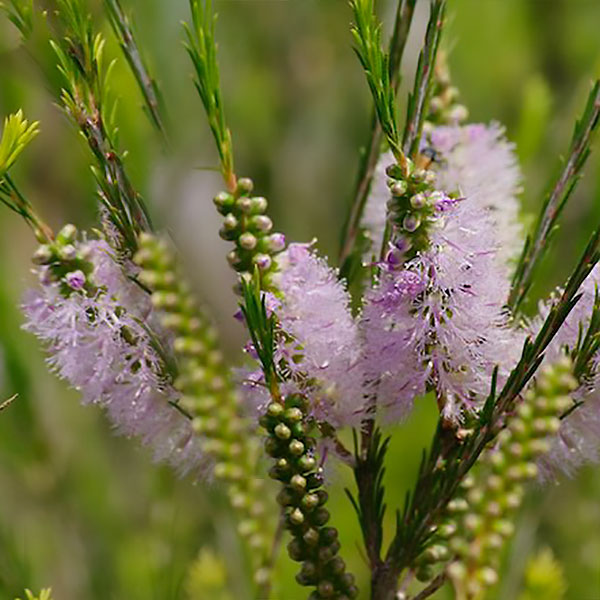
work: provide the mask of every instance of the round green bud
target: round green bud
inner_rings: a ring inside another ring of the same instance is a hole
[[[465,581],[467,577],[467,570],[465,566],[462,562],[456,561],[449,564],[446,569],[449,578],[454,581]]]
[[[300,509],[296,508],[290,513],[289,518],[291,524],[295,525],[299,525],[303,523],[305,519],[304,515]]]
[[[236,192],[239,195],[247,194],[251,192],[254,186],[252,180],[244,177],[245,178],[241,178],[237,181]]]
[[[326,580],[320,582],[317,587],[317,591],[322,598],[332,598],[335,593],[335,589],[332,583]]]
[[[303,454],[305,448],[304,444],[300,441],[295,439],[290,442],[288,448],[291,454],[295,456],[299,456]]]
[[[290,484],[295,490],[299,491],[303,491],[306,487],[307,483],[306,479],[302,476],[298,474],[297,474],[292,477],[290,481]]]
[[[313,493],[303,495],[301,502],[302,506],[308,511],[311,511],[319,505],[319,496]]]
[[[252,218],[251,225],[257,230],[262,233],[267,233],[271,231],[273,224],[271,220],[268,216],[262,215],[257,215]]]
[[[241,248],[250,251],[256,247],[257,243],[257,239],[252,233],[246,232],[239,235],[238,242]]]
[[[286,440],[290,438],[291,436],[291,431],[284,423],[280,423],[275,426],[274,431],[275,435],[280,439],[282,440]]]
[[[421,224],[421,219],[418,215],[412,214],[408,214],[403,218],[402,226],[404,230],[410,233],[415,232]]]
[[[221,191],[214,197],[213,201],[220,213],[224,209],[228,209],[232,206],[233,202],[233,196],[225,191]]]
[[[438,536],[444,539],[448,539],[456,533],[457,529],[457,525],[453,522],[447,522],[438,527],[437,532]]]
[[[434,578],[434,571],[431,565],[422,565],[417,568],[416,574],[416,578],[421,582],[427,582]]]
[[[256,571],[254,575],[254,583],[259,586],[262,586],[268,583],[270,579],[270,570],[267,568],[261,568]]]
[[[507,538],[513,535],[514,531],[514,526],[512,522],[504,519],[500,519],[502,520],[497,520],[493,522],[492,528],[494,532],[500,535],[504,538]]]
[[[268,405],[267,410],[267,414],[271,417],[277,418],[281,416],[283,414],[284,408],[280,403],[277,402],[273,402]]]
[[[495,585],[498,581],[498,575],[496,571],[490,567],[483,567],[477,571],[475,575],[478,580],[487,587]]]
[[[402,197],[406,193],[407,189],[407,183],[403,180],[394,180],[391,186],[390,190],[393,195],[397,197]]]
[[[298,461],[298,465],[303,472],[307,472],[313,470],[316,465],[316,461],[314,457],[305,454],[305,455],[301,456]]]
[[[303,417],[303,413],[299,408],[295,407],[290,408],[286,409],[284,415],[284,419],[290,424],[296,423],[301,421]]]
[[[330,572],[335,575],[340,575],[345,572],[346,566],[345,562],[340,556],[336,556],[328,563],[327,567]]]
[[[479,488],[472,488],[467,494],[467,499],[470,505],[474,507],[479,506],[484,499],[484,495],[483,491]]]
[[[311,522],[316,526],[320,527],[324,525],[329,521],[330,515],[329,511],[325,507],[320,507],[314,511],[311,515]]]
[[[305,557],[306,553],[304,547],[302,543],[299,539],[295,538],[289,542],[287,546],[288,554],[292,560],[297,561],[302,561]]]
[[[251,213],[252,209],[252,199],[246,196],[242,196],[236,201],[235,205],[238,210],[242,213],[247,215]]]
[[[44,244],[39,246],[32,256],[32,263],[39,265],[44,265],[48,264],[52,261],[54,257],[54,253],[52,249],[49,245]]]
[[[233,231],[238,227],[239,223],[237,219],[234,214],[230,213],[225,216],[223,223],[223,227],[225,231]]]
[[[76,240],[77,234],[77,228],[72,224],[66,224],[59,232],[57,236],[56,241],[60,244],[67,244],[71,243]]]
[[[466,529],[473,534],[478,534],[481,530],[483,525],[483,521],[481,517],[477,514],[473,513],[468,513],[470,514],[465,515],[463,522]]]
[[[286,487],[281,489],[279,493],[277,494],[276,499],[278,503],[282,506],[289,506],[293,502],[294,496],[292,492]]]
[[[303,535],[303,539],[308,546],[314,546],[318,544],[319,540],[319,533],[316,529],[312,528],[307,529]]]

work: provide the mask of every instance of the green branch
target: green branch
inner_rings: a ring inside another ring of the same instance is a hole
[[[192,25],[184,24],[187,40],[185,46],[195,68],[195,85],[202,101],[217,148],[220,160],[221,171],[227,187],[230,192],[234,191],[236,186],[232,146],[231,134],[226,124],[223,104],[221,96],[219,70],[216,55],[216,44],[214,34],[216,17],[213,13],[211,0],[190,0],[190,7],[192,15]]]
[[[535,270],[543,258],[553,234],[557,228],[558,221],[566,204],[582,175],[582,170],[590,153],[591,139],[598,125],[600,114],[600,81],[596,81],[588,97],[583,116],[576,123],[567,158],[562,169],[546,197],[532,233],[527,238],[513,280],[507,304],[514,312],[519,309],[531,286]]]
[[[375,170],[381,151],[383,132],[374,108],[373,110],[372,123],[366,152],[363,151],[358,173],[357,183],[352,203],[345,223],[339,259],[340,267],[340,276],[346,278],[350,284],[357,271],[356,263],[360,264],[361,255],[359,238],[361,234],[360,223],[368,197]],[[401,79],[400,65],[412,21],[416,0],[399,0],[397,9],[394,27],[389,47],[389,68],[390,78],[393,90],[397,92]]]
[[[120,0],[103,0],[113,30],[125,57],[134,75],[144,99],[146,112],[151,122],[166,143],[167,135],[165,127],[164,105],[160,91],[155,79],[151,75],[138,47],[130,20],[123,10]]]
[[[63,77],[64,85],[61,94],[61,100],[66,114],[79,129],[95,159],[93,170],[99,189],[98,195],[106,210],[106,214],[122,239],[119,249],[131,254],[137,249],[137,238],[140,233],[153,229],[144,201],[132,185],[124,165],[124,154],[119,150],[117,142],[117,131],[114,120],[116,106],[111,96],[109,83],[114,61],[106,63],[104,59],[105,40],[100,33],[94,33],[91,17],[85,8],[82,0],[59,0],[58,27],[61,33],[51,43],[58,60],[58,68]]]
[[[494,439],[501,427],[505,417],[513,408],[516,400],[534,375],[543,359],[545,350],[561,327],[580,297],[578,293],[580,286],[600,259],[600,227],[592,237],[567,283],[562,294],[551,309],[535,339],[526,339],[520,359],[500,391],[496,392],[496,373],[492,379],[491,392],[481,411],[473,432],[464,441],[460,441],[440,420],[428,455],[423,457],[415,488],[408,497],[403,511],[398,513],[396,534],[388,549],[384,565],[387,578],[382,578],[381,589],[387,589],[396,580],[403,569],[410,567],[423,550],[431,535],[431,528],[454,495],[461,481],[473,466],[486,446]],[[385,600],[390,596],[374,596]]]
[[[378,120],[389,145],[398,163],[404,164],[405,158],[400,145],[396,111],[395,92],[390,73],[390,55],[383,51],[381,43],[381,25],[374,12],[373,0],[350,0],[355,22],[351,29],[354,40],[354,49],[366,75],[368,85],[372,95]]]
[[[429,20],[426,32],[424,44],[419,56],[413,91],[409,96],[406,120],[402,144],[403,152],[412,158],[418,153],[424,120],[428,110],[428,103],[431,92],[438,48],[444,23],[446,0],[432,0]]]

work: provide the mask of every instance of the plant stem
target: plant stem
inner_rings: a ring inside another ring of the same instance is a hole
[[[447,579],[446,573],[442,572],[432,580],[430,584],[410,600],[424,600],[430,596],[443,586]]]
[[[544,357],[544,352],[580,297],[577,292],[583,282],[600,259],[600,228],[598,228],[590,240],[579,262],[568,281],[560,298],[552,308],[534,341],[527,339],[524,345],[521,358],[509,376],[501,391],[496,396],[494,376],[490,395],[480,414],[475,432],[462,443],[447,430],[441,419],[434,436],[429,456],[422,461],[416,485],[401,517],[399,514],[396,534],[390,545],[381,571],[385,576],[383,582],[376,582],[379,596],[372,596],[384,600],[394,597],[384,595],[392,579],[397,579],[404,568],[410,567],[428,539],[430,530],[456,492],[458,485],[476,462],[482,451],[496,436],[507,413],[511,411],[515,401],[536,371]]]
[[[547,248],[560,216],[570,196],[577,184],[581,176],[581,172],[590,153],[590,146],[591,138],[599,122],[600,114],[600,80],[596,82],[589,95],[583,116],[576,124],[571,143],[568,157],[563,167],[545,200],[532,235],[528,236],[519,261],[513,280],[507,304],[514,311],[518,310],[530,287],[535,269]]]
[[[403,149],[405,154],[413,159],[418,151],[424,119],[427,112],[429,97],[432,85],[434,70],[439,43],[444,22],[446,0],[433,0],[431,4],[430,15],[424,42],[419,58],[413,91],[409,99],[403,139]]]
[[[349,258],[355,247],[360,231],[360,223],[380,153],[383,136],[383,132],[374,108],[371,120],[371,129],[367,146],[368,150],[363,152],[353,199],[345,225],[339,258],[339,262],[341,266],[341,276],[349,276]],[[416,0],[400,0],[398,4],[394,28],[389,47],[389,63],[390,77],[393,88],[396,92],[401,81],[400,65],[412,21]]]
[[[168,142],[163,115],[163,105],[158,85],[148,70],[139,50],[129,19],[123,10],[119,0],[104,0],[105,7],[109,15],[110,21],[125,57],[131,68],[145,101],[148,115],[152,123],[161,136],[164,143]]]

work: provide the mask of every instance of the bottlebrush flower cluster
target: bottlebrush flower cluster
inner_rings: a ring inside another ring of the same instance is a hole
[[[356,317],[352,315],[349,296],[335,273],[310,247],[293,244],[278,259],[279,272],[274,280],[280,292],[268,301],[277,315],[283,330],[293,338],[282,343],[280,352],[301,383],[320,382],[320,392],[303,390],[313,398],[315,416],[326,415],[338,424],[354,425],[362,416],[370,398],[392,419],[405,417],[416,398],[434,389],[443,413],[450,421],[461,422],[467,412],[476,410],[486,398],[494,366],[500,365],[503,378],[517,361],[524,334],[509,324],[509,316],[504,307],[510,284],[510,273],[502,254],[503,242],[509,236],[512,248],[519,246],[519,228],[495,217],[503,195],[487,196],[485,177],[478,181],[469,170],[453,163],[453,158],[472,152],[473,135],[455,135],[455,143],[438,150],[441,168],[414,171],[426,190],[413,193],[409,202],[413,211],[402,215],[403,225],[390,248],[376,285],[367,292]],[[466,126],[464,131],[485,131],[488,153],[478,157],[484,169],[495,170],[496,190],[511,190],[506,202],[515,204],[514,187],[519,178],[510,146],[493,126],[490,131],[482,126]],[[366,224],[372,227],[372,239],[381,242],[386,221],[379,219],[393,198],[406,195],[406,186],[385,175],[386,167],[379,167],[367,208]],[[437,188],[439,179],[448,181],[452,196]],[[379,164],[393,166],[391,155],[385,153]],[[450,128],[435,128],[430,136],[445,135]],[[418,213],[425,205],[430,206],[427,222]],[[421,243],[423,250],[410,257],[416,243]],[[423,230],[423,241],[411,241]],[[471,195],[455,195],[465,187]]]
[[[238,275],[239,317],[248,330],[247,359],[236,382],[219,346],[218,335],[206,310],[196,300],[172,247],[156,233],[144,202],[131,184],[105,102],[108,70],[102,66],[103,39],[92,35],[92,21],[80,1],[61,0],[57,20],[65,30],[53,44],[63,79],[62,106],[89,145],[101,204],[102,232],[88,238],[69,225],[55,237],[10,178],[7,171],[38,130],[18,113],[7,120],[0,144],[0,201],[26,219],[41,245],[33,257],[40,284],[24,300],[25,325],[45,346],[51,368],[82,394],[84,403],[103,406],[119,433],[137,437],[182,473],[212,474],[225,488],[250,556],[257,597],[268,597],[280,534],[286,528],[293,539],[286,545],[291,559],[303,563],[296,582],[313,588],[309,600],[354,599],[360,592],[340,553],[341,545],[329,511],[323,464],[329,450],[353,471],[357,491],[347,492],[359,518],[374,600],[390,600],[403,594],[402,572],[430,584],[415,597],[427,598],[449,577],[459,598],[474,599],[497,580],[497,553],[512,530],[506,519],[521,502],[523,480],[573,471],[581,462],[600,459],[600,271],[600,227],[568,280],[529,320],[519,311],[552,232],[588,156],[591,136],[600,121],[600,81],[592,90],[583,116],[576,126],[567,161],[546,200],[532,233],[524,240],[519,218],[520,172],[514,149],[500,124],[464,123],[467,116],[443,60],[436,61],[446,0],[433,0],[402,137],[397,119],[398,72],[412,17],[411,3],[400,3],[389,54],[380,49],[382,31],[370,0],[352,0],[354,45],[373,97],[376,120],[344,234],[339,271],[317,253],[317,242],[287,244],[284,234],[274,232],[266,198],[253,194],[254,183],[234,171],[232,137],[225,120],[214,36],[214,17],[209,0],[190,0],[192,26],[186,26],[186,48],[194,66],[196,85],[216,144],[225,188],[213,201],[224,222],[219,235],[232,244],[226,260]],[[380,425],[404,421],[416,401],[435,401],[439,412],[438,426],[386,552],[382,552],[385,505],[383,481],[388,444]],[[160,134],[166,135],[154,81],[147,71],[120,3],[109,1],[110,18]],[[273,461],[268,473],[278,486],[279,529],[270,517],[268,480],[260,476],[259,441]],[[342,428],[353,429],[354,450],[346,448]],[[26,24],[19,12],[11,17],[26,36]],[[481,464],[479,481],[468,472]]]
[[[178,397],[165,372],[164,363],[159,354],[161,346],[168,347],[168,336],[152,337],[148,330],[161,331],[148,295],[132,279],[138,270],[132,262],[117,263],[114,252],[104,240],[77,241],[75,227],[66,226],[58,236],[55,244],[41,246],[33,259],[41,265],[37,271],[40,281],[39,289],[30,291],[24,300],[23,309],[27,319],[25,328],[35,334],[45,346],[50,367],[82,394],[83,403],[102,405],[119,433],[140,438],[142,442],[152,448],[156,460],[167,460],[183,473],[202,471],[206,462],[189,420],[170,406]]]

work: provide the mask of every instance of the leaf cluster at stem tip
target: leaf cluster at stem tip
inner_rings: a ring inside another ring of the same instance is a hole
[[[261,292],[259,272],[255,271],[253,278],[241,278],[243,301],[240,306],[256,352],[261,363],[266,382],[270,388],[277,383],[277,372],[274,359],[275,347],[275,316],[268,313],[265,294]]]
[[[373,0],[350,0],[355,22],[351,29],[354,40],[354,50],[364,70],[373,99],[377,116],[388,143],[398,163],[404,163],[404,156],[400,146],[394,86],[391,79],[389,65],[389,55],[382,49],[382,29],[374,11]]]
[[[194,66],[196,76],[194,83],[203,103],[208,121],[216,144],[220,160],[222,175],[230,191],[235,190],[235,180],[231,134],[226,124],[223,104],[221,96],[219,70],[216,56],[215,27],[216,15],[212,12],[212,0],[190,0],[190,7],[192,15],[192,25],[183,23],[187,39],[185,46]]]
[[[0,140],[0,180],[11,167],[12,167],[19,155],[24,149],[39,133],[39,121],[29,122],[24,116],[21,109],[15,113],[10,115],[5,118],[2,136]]]

